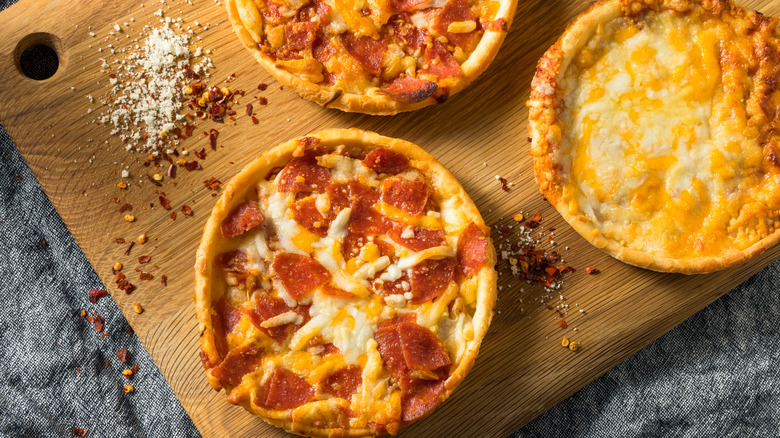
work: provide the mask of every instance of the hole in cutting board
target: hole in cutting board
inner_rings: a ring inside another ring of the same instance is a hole
[[[62,66],[63,62],[62,55],[63,53],[61,40],[57,37],[51,34],[45,33],[34,33],[23,38],[18,44],[14,52],[14,59],[18,71],[25,76],[31,79],[38,80],[44,80],[53,76]]]

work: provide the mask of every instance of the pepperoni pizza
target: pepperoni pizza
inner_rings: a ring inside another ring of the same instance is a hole
[[[470,370],[491,319],[496,295],[495,253],[488,230],[472,201],[454,177],[428,154],[411,143],[354,129],[326,131],[291,141],[261,155],[227,184],[206,226],[196,262],[196,310],[200,322],[201,356],[210,383],[216,390],[225,389],[228,402],[241,405],[275,425],[297,433],[314,436],[361,436],[391,433],[431,412],[452,392]]]
[[[304,98],[337,109],[374,114],[390,114],[417,109],[446,99],[466,86],[487,68],[503,42],[516,8],[516,0],[228,0],[226,4],[233,27],[240,40],[253,54],[259,63],[284,84],[293,88]]]

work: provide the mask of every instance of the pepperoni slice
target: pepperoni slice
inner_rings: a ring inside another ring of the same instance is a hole
[[[311,21],[298,22],[296,21],[286,25],[284,29],[286,44],[285,48],[289,51],[300,51],[305,49],[311,47],[315,40],[319,24]]]
[[[254,325],[271,338],[280,343],[287,338],[290,333],[289,328],[289,324],[281,326],[266,328],[260,327],[264,321],[291,310],[282,299],[264,294],[256,293],[253,298],[254,307],[247,314]]]
[[[357,37],[351,33],[342,33],[339,37],[341,43],[347,53],[354,59],[368,72],[374,75],[378,75],[381,73],[382,63],[387,47],[386,41],[382,40],[375,40],[368,36]]]
[[[315,397],[315,388],[303,379],[287,369],[280,368],[276,368],[272,375],[258,391],[257,398],[259,404],[269,409],[284,410],[292,409],[302,405]]]
[[[280,253],[276,255],[272,264],[272,268],[291,297],[298,300],[318,287],[328,282],[330,278],[330,273],[318,262],[310,257],[304,255],[289,253]]]
[[[457,249],[457,260],[465,276],[470,277],[480,270],[487,260],[487,254],[488,242],[486,234],[474,223],[472,222],[463,229],[459,237]]]
[[[326,295],[339,298],[351,298],[355,296],[352,292],[350,292],[337,288],[327,285],[321,287],[321,291]]]
[[[414,297],[410,302],[414,304],[420,304],[432,300],[443,292],[452,280],[454,276],[456,261],[452,258],[448,258],[439,260],[427,259],[417,264],[412,270],[410,277],[411,290]]]
[[[428,199],[429,193],[427,185],[423,178],[408,179],[400,176],[395,176],[385,180],[382,184],[381,189],[382,194],[381,197],[382,201],[395,207],[413,216],[421,214],[424,210]]]
[[[325,191],[330,180],[330,170],[318,165],[315,157],[310,155],[302,157],[296,157],[290,160],[280,173],[278,187],[280,191],[312,192],[319,193]]]
[[[394,315],[392,318],[380,321],[377,325],[378,329],[387,328],[397,328],[398,325],[402,323],[415,323],[417,319],[416,313],[410,312],[409,313],[399,314]]]
[[[349,55],[354,59],[368,72],[374,75],[379,75],[381,71],[384,54],[387,49],[387,43],[383,40],[375,40],[368,36],[357,37],[351,33],[344,33],[339,36],[342,46]]]
[[[398,224],[388,232],[388,236],[397,243],[415,251],[421,251],[430,248],[445,245],[446,242],[443,230],[433,230],[417,227],[408,227],[402,224]]]
[[[251,343],[236,348],[230,351],[222,362],[212,370],[212,375],[221,381],[235,387],[240,384],[244,375],[248,374],[260,368],[262,361],[264,351],[261,346]]]
[[[385,363],[388,373],[396,379],[400,379],[408,373],[409,371],[404,358],[403,349],[397,327],[399,326],[395,325],[390,327],[380,328],[375,332],[374,337],[378,345],[377,349]]]
[[[472,13],[466,0],[451,0],[444,6],[435,20],[433,28],[440,34],[446,36],[449,42],[457,45],[466,51],[469,51],[477,32],[473,31],[466,33],[452,33],[448,32],[449,25],[454,22],[472,21],[476,21],[476,16]]]
[[[221,223],[221,232],[223,237],[227,238],[241,235],[263,223],[264,217],[259,206],[252,202],[247,202],[241,204],[230,211],[228,215]]]
[[[438,87],[436,83],[431,81],[410,76],[400,76],[388,85],[378,90],[379,93],[384,94],[396,101],[407,103],[415,103],[423,101],[432,95]]]
[[[401,276],[397,279],[393,281],[384,281],[380,287],[384,290],[386,294],[403,294],[411,291],[410,279],[407,271],[404,271]]]
[[[432,46],[425,49],[425,63],[429,66],[420,73],[427,73],[435,76],[440,79],[458,76],[461,71],[460,66],[451,53],[447,50],[445,46],[437,40],[434,40]]]
[[[403,379],[401,386],[402,390],[401,398],[402,418],[402,422],[412,422],[422,417],[435,408],[441,401],[440,397],[444,390],[444,380],[429,380],[407,378]]]
[[[393,226],[393,221],[382,215],[371,208],[366,206],[361,201],[354,204],[349,220],[349,232],[361,235],[380,234],[384,234],[390,230]]]
[[[223,359],[228,353],[228,349],[226,337],[241,320],[242,312],[231,305],[223,297],[213,305],[215,313],[212,318],[212,326],[214,331],[215,343],[218,352]]]
[[[316,206],[316,199],[313,197],[307,197],[302,200],[297,202],[291,206],[293,217],[300,225],[312,232],[322,237],[327,236],[329,220],[325,217],[324,218]]]
[[[357,203],[367,207],[374,205],[379,199],[380,195],[377,191],[356,181],[351,181],[348,183],[332,183],[328,186],[327,191],[331,204],[331,208],[329,216],[331,220],[337,216],[340,211]]]
[[[349,366],[341,368],[324,378],[320,383],[320,387],[323,393],[332,395],[343,399],[350,400],[351,396],[356,392],[362,383],[362,368],[357,365],[349,365]]]
[[[236,274],[244,274],[248,273],[248,255],[244,252],[239,250],[236,250],[225,253],[221,253],[215,257],[215,264],[220,267],[223,271]]]
[[[409,159],[404,155],[398,152],[385,148],[379,148],[370,152],[363,161],[366,166],[378,173],[393,174],[397,174],[406,170],[411,166]]]
[[[451,364],[450,358],[446,349],[439,338],[430,330],[415,323],[407,322],[401,322],[397,327],[403,352],[403,356],[407,367],[413,371],[419,371],[434,370]]]

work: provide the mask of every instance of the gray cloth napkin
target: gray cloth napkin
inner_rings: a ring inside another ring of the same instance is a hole
[[[199,437],[196,429],[136,336],[127,332],[128,324],[110,295],[93,304],[88,303],[88,290],[104,287],[3,129],[0,125],[0,300],[0,433],[6,436],[72,436],[72,428],[89,429],[88,437]],[[780,262],[777,262],[568,399],[519,430],[511,437],[623,437],[628,436],[717,437],[780,436],[780,373],[777,368],[780,357],[780,291],[775,282],[780,276]],[[78,314],[82,309],[102,315],[108,336],[102,339],[90,323]],[[120,363],[114,352],[125,347],[129,352],[128,364]],[[127,381],[121,371],[138,364],[137,376]],[[130,382],[137,390],[126,395],[121,388]],[[0,0],[1,11],[17,0]]]

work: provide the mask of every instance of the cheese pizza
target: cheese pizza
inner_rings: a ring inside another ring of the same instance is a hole
[[[515,0],[229,0],[225,3],[234,31],[260,64],[284,84],[294,89],[304,98],[332,108],[371,114],[390,114],[417,109],[446,99],[466,86],[485,70],[495,56],[509,28],[516,6]]]
[[[363,436],[390,433],[428,414],[452,392],[470,370],[489,325],[496,296],[496,258],[488,230],[472,201],[452,175],[423,150],[407,142],[352,129],[324,131],[291,141],[262,154],[227,184],[209,219],[197,254],[195,299],[201,338],[201,358],[213,389],[224,389],[228,400],[291,432],[312,436]]]
[[[569,26],[564,34],[539,62],[528,106],[536,178],[542,193],[577,231],[601,249],[626,262],[658,271],[704,273],[735,265],[755,257],[780,239],[780,153],[778,141],[780,64],[777,19],[766,17],[725,0],[602,0],[593,5]]]

